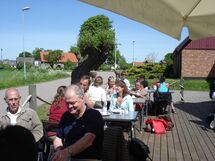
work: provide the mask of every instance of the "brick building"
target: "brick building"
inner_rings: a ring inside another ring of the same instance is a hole
[[[177,77],[192,78],[204,78],[202,79],[209,78],[215,78],[215,37],[206,38],[206,39],[195,40],[191,40],[187,37],[183,42],[178,45],[178,47],[174,50],[173,55],[174,69],[174,73]]]

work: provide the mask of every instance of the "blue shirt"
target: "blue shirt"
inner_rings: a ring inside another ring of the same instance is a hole
[[[165,82],[161,82],[163,83],[160,83],[160,85],[158,89],[158,92],[168,92],[169,90],[167,87]]]

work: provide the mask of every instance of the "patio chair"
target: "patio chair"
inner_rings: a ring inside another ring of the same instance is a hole
[[[103,150],[103,157],[102,161],[129,161],[129,153],[127,141],[125,140],[123,135],[123,131],[121,127],[113,126],[112,127],[108,127],[104,132]]]
[[[155,115],[164,114],[170,114],[171,106],[172,97],[170,92],[157,92],[154,98],[155,108]]]

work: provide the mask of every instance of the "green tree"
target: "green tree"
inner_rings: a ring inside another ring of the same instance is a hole
[[[35,59],[36,60],[40,60],[40,52],[44,50],[43,48],[35,48],[32,53]]]
[[[115,33],[113,29],[112,28],[112,21],[109,20],[109,18],[103,15],[98,15],[90,18],[81,25],[81,27],[77,44],[77,46],[79,49],[81,54],[84,59],[82,63],[80,63],[78,67],[73,71],[71,81],[73,83],[75,83],[79,81],[81,76],[90,72],[90,70],[96,70],[100,67],[99,66],[103,64],[111,53],[113,53],[115,42]]]
[[[166,77],[171,78],[176,77],[174,76],[173,65],[173,60],[172,53],[167,53],[164,58],[164,61],[166,65],[166,68],[164,74]]]
[[[69,70],[73,70],[76,64],[72,63],[74,62],[68,61],[65,63],[64,64],[64,69]]]
[[[49,51],[48,54],[45,55],[45,59],[49,62],[51,67],[53,68],[54,64],[58,62],[60,59],[62,55],[62,52],[64,51],[60,50],[55,50],[53,51]]]
[[[131,64],[128,64],[126,61],[125,57],[122,55],[121,56],[118,52],[117,56],[117,60],[116,58],[117,62],[118,66],[119,64],[119,68],[124,70],[130,68],[131,66]]]
[[[112,28],[112,21],[109,20],[109,18],[103,15],[98,15],[90,18],[81,25],[80,34],[79,32],[78,46],[80,50],[81,55],[84,56],[89,55],[87,54],[92,54],[94,53],[89,53],[88,50],[90,48],[96,50],[102,55],[111,53],[114,49],[115,39],[115,33],[113,29]]]
[[[164,62],[165,61],[167,65],[172,65],[173,64],[173,60],[172,53],[167,53],[164,58]]]
[[[25,57],[32,57],[32,54],[30,52],[26,51],[25,52]],[[23,52],[19,54],[19,57],[23,57]]]

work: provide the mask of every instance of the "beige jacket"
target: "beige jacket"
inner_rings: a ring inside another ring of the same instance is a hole
[[[42,123],[39,118],[36,112],[33,110],[29,108],[21,108],[21,111],[18,116],[16,121],[17,121],[16,125],[19,125],[24,127],[30,130],[34,136],[36,141],[36,142],[40,140],[42,138],[43,134],[43,127]],[[2,127],[10,125],[10,119],[8,115],[7,114],[7,109],[2,113],[0,115],[0,124]]]

